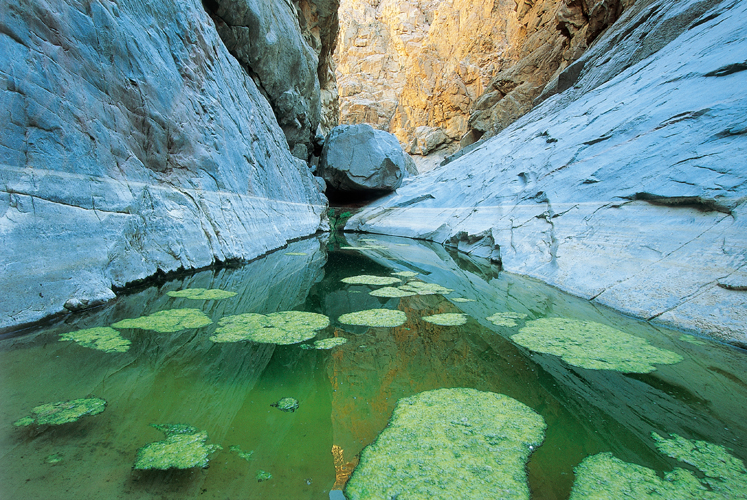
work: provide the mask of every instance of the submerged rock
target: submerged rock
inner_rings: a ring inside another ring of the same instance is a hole
[[[405,498],[416,500],[470,498],[511,500],[516,499],[529,499],[526,464],[533,449],[543,442],[546,425],[542,417],[525,405],[507,396],[463,388],[428,391],[400,400],[387,427],[374,442],[363,450],[360,461],[345,489],[346,496],[352,500],[375,498]]]
[[[207,468],[209,461],[209,455],[222,447],[215,445],[207,445],[208,433],[191,426],[182,424],[150,424],[155,428],[163,432],[166,436],[165,440],[154,442],[144,446],[138,450],[133,468],[141,470],[155,469],[162,470],[174,469]]]
[[[32,425],[59,425],[76,421],[85,416],[92,415],[97,415],[105,410],[107,403],[105,400],[98,398],[84,398],[74,400],[44,404],[33,408],[31,416],[23,417],[12,424],[17,427]]]
[[[318,173],[328,184],[327,194],[332,198],[363,198],[379,196],[392,191],[399,187],[406,176],[416,174],[413,161],[402,149],[394,136],[386,132],[374,129],[369,124],[337,126],[328,135],[323,148]]]

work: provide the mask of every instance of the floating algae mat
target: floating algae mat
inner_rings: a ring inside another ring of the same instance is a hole
[[[167,292],[168,296],[176,298],[184,298],[198,300],[217,300],[229,298],[237,295],[237,292],[228,291],[217,289],[193,288],[191,289],[187,289],[176,291],[171,291]]]
[[[341,281],[347,284],[370,285],[389,285],[401,282],[400,278],[380,276],[363,275],[359,275],[342,279]]]
[[[416,500],[467,498],[500,499],[530,499],[525,469],[528,456],[543,440],[546,425],[542,417],[527,406],[509,397],[492,393],[461,388],[430,391],[400,400],[386,429],[362,453],[360,461],[346,488],[346,496],[352,500],[375,498],[408,498]]]
[[[211,269],[122,291],[112,304],[55,318],[43,325],[0,335],[0,496],[9,498],[224,499],[297,499],[382,498],[521,498],[566,500],[588,498],[742,498],[747,453],[747,353],[741,349],[629,317],[500,270],[490,263],[437,245],[382,236],[366,243],[340,232],[333,241],[304,239],[249,263]],[[391,284],[348,284],[343,279],[370,275]],[[352,252],[338,248],[365,244],[387,248]],[[214,290],[236,292],[232,298],[208,298]]]
[[[251,313],[226,317],[220,320],[215,334],[209,338],[217,343],[244,341],[248,340],[260,343],[265,343],[285,345],[299,343],[314,337],[318,331],[329,325],[329,320],[326,316],[314,313],[295,311],[284,311],[266,315]]]
[[[680,362],[683,358],[674,352],[652,346],[644,340],[600,323],[561,318],[543,318],[529,322],[511,339],[530,350],[561,356],[563,360],[572,365],[584,368],[614,370],[624,372],[646,373],[656,370],[655,364],[672,364]]]

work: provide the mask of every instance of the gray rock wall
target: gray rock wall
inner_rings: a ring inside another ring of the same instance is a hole
[[[550,97],[526,116],[459,159],[427,173],[350,219],[345,229],[421,238],[451,245],[467,253],[502,261],[505,270],[534,277],[577,295],[646,319],[698,330],[726,340],[747,344],[747,203],[747,100],[744,90],[747,86],[747,4],[738,0],[673,2],[658,0],[638,3],[595,43],[573,72],[560,78],[566,91]],[[560,90],[556,81],[544,97]]]
[[[112,289],[163,271],[204,267],[219,261],[254,258],[297,238],[314,233],[323,222],[326,201],[306,164],[292,157],[270,105],[224,45],[199,0],[127,0],[122,2],[73,0],[34,0],[22,3],[0,0],[0,255],[0,329],[24,323],[67,309],[75,309],[113,298]]]

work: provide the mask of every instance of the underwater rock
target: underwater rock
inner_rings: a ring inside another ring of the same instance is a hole
[[[402,290],[401,288],[389,287],[383,287],[369,292],[369,295],[377,297],[394,298],[398,298],[412,296],[417,295],[417,293],[413,291]]]
[[[277,408],[280,410],[286,412],[295,412],[299,406],[299,402],[295,398],[289,397],[285,397],[269,406]]]
[[[209,339],[217,343],[248,341],[286,345],[299,343],[314,337],[322,329],[329,325],[329,317],[320,314],[298,311],[283,311],[266,315],[253,313],[248,313],[225,317],[218,321],[219,326]]]
[[[430,323],[442,326],[457,326],[464,325],[467,321],[467,315],[463,313],[444,313],[428,316],[422,317],[423,320]]]
[[[360,461],[345,489],[346,496],[351,500],[374,498],[406,498],[414,500],[469,498],[492,499],[529,499],[526,464],[533,449],[543,442],[546,425],[542,417],[525,405],[507,396],[463,388],[428,391],[400,400],[387,427],[374,442],[363,450]]]
[[[208,433],[184,424],[151,424],[151,426],[163,432],[166,436],[165,440],[153,442],[140,448],[137,452],[136,460],[133,466],[134,469],[143,470],[155,469],[159,470],[201,468],[208,468],[209,455],[222,448],[218,445],[207,445]]]
[[[521,320],[526,318],[527,314],[509,311],[505,312],[500,312],[485,318],[496,326],[509,327],[515,327],[517,324],[516,320]]]
[[[76,421],[85,416],[90,415],[97,415],[105,410],[107,403],[105,400],[98,398],[83,398],[74,400],[44,404],[33,408],[31,415],[21,418],[12,424],[17,427],[26,426],[34,424],[39,425],[59,425]]]
[[[235,292],[227,291],[216,289],[192,288],[193,289],[188,289],[176,291],[171,291],[167,292],[167,296],[178,298],[184,298],[198,300],[218,300],[232,297],[238,294]]]
[[[344,314],[338,318],[338,321],[345,324],[359,326],[384,327],[398,327],[405,323],[406,319],[406,315],[403,311],[387,309],[371,309],[362,311]]]
[[[332,338],[323,339],[315,341],[313,345],[315,349],[324,350],[331,349],[338,346],[342,345],[348,342],[348,339],[344,337],[330,337]]]
[[[132,328],[135,329],[142,329],[154,331],[161,333],[171,333],[180,331],[185,329],[198,328],[211,324],[213,322],[203,312],[198,309],[191,309],[186,308],[180,309],[163,310],[150,315],[132,319],[122,320],[111,325],[115,328],[122,329]]]
[[[663,479],[652,469],[640,465],[624,462],[607,452],[588,457],[575,469],[576,480],[572,489],[570,500],[605,500],[613,498],[662,499],[728,500],[747,497],[747,471],[743,462],[729,453],[724,447],[704,441],[688,440],[677,435],[666,439],[654,433],[653,437],[659,452],[697,469],[699,476],[679,467],[665,474]]]
[[[386,277],[366,275],[361,275],[357,276],[343,278],[341,281],[347,284],[368,285],[389,285],[402,282],[399,278],[390,277]]]
[[[589,369],[603,369],[631,373],[648,373],[656,370],[654,364],[676,364],[684,359],[674,352],[652,346],[645,340],[600,323],[562,318],[542,318],[528,322],[519,332],[511,337],[513,341],[533,351],[561,356],[564,361],[572,365]]]
[[[73,341],[84,347],[90,348],[109,353],[116,352],[122,353],[128,351],[131,345],[131,341],[122,337],[118,331],[110,327],[98,327],[61,334],[59,340],[62,341]]]

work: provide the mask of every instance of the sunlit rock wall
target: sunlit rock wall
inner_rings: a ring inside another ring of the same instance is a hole
[[[323,222],[326,201],[306,164],[291,155],[285,138],[265,97],[237,61],[228,53],[202,3],[196,0],[99,2],[71,0],[35,0],[21,3],[0,0],[0,283],[0,328],[26,323],[67,309],[73,310],[114,298],[113,289],[160,272],[203,267],[219,261],[254,258],[289,241],[316,232]]]
[[[640,317],[706,332],[716,337],[747,344],[747,128],[745,124],[747,76],[747,3],[737,0],[672,2],[661,0],[636,4],[580,58],[576,67],[548,86],[544,101],[532,111],[461,158],[425,174],[351,218],[345,229],[428,239],[501,262],[506,270],[538,278],[571,293]],[[566,90],[558,95],[559,81],[566,81]]]
[[[493,0],[486,2],[471,0],[342,0],[340,10],[340,35],[335,56],[340,94],[341,123],[368,123],[394,133],[410,153],[423,155],[450,143],[453,148],[473,142],[486,133],[492,135],[526,113],[547,82],[582,54],[590,42],[635,0]]]

